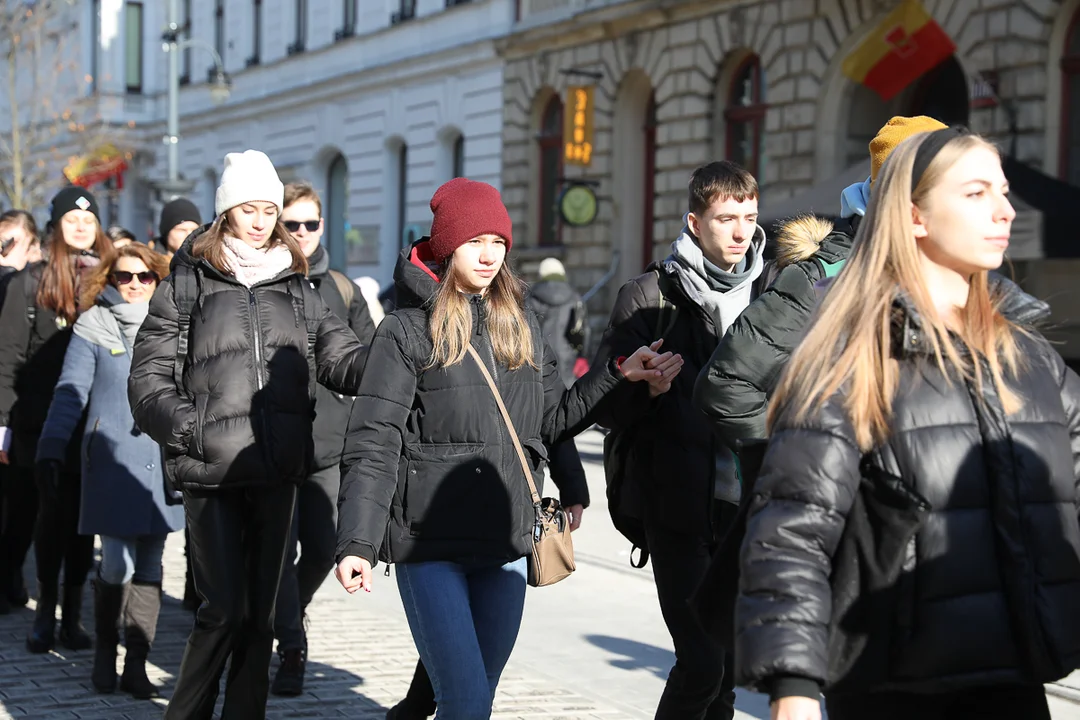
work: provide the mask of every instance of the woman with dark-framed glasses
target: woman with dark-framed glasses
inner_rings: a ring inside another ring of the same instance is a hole
[[[127,652],[119,687],[135,697],[146,699],[157,696],[157,689],[145,673],[145,663],[155,634],[161,599],[162,557],[168,533],[184,528],[183,508],[167,502],[158,444],[136,428],[126,395],[135,335],[149,311],[149,301],[168,268],[165,258],[142,244],[134,243],[120,248],[115,256],[99,265],[86,280],[81,304],[85,311],[75,323],[61,374],[37,448],[38,466],[60,465],[67,446],[84,412],[88,410],[86,430],[82,440],[82,488],[78,527],[81,535],[101,535],[102,556],[95,584],[95,655],[91,683],[99,693],[113,693],[117,686],[116,662],[121,614]]]

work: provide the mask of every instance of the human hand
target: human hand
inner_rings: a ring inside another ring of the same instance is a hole
[[[663,343],[662,339],[656,341],[647,347],[641,347],[631,356],[622,362],[620,369],[624,376],[632,382],[647,381],[651,385],[656,384],[661,385],[665,383],[670,387],[670,383],[682,368],[683,362],[681,355],[670,353],[659,354],[658,351]]]
[[[568,506],[563,508],[564,513],[565,513],[570,521],[569,527],[571,532],[575,531],[580,527],[584,510],[583,505],[579,504]]]
[[[7,451],[0,451],[0,464],[7,465],[9,464],[9,459]]]
[[[57,498],[62,469],[62,465],[59,461],[50,459],[45,459],[37,462],[35,466],[35,479],[40,493],[47,498]]]
[[[821,720],[821,709],[819,700],[800,696],[790,696],[779,699],[771,704],[771,720]]]
[[[353,594],[362,588],[366,592],[371,593],[373,573],[371,564],[365,559],[355,556],[347,556],[341,560],[335,571],[335,576],[346,591]]]

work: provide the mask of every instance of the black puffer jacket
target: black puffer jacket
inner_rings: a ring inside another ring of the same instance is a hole
[[[715,439],[704,416],[692,404],[693,385],[700,369],[705,365],[720,340],[713,319],[684,292],[677,274],[661,263],[652,270],[626,283],[620,290],[607,328],[596,355],[596,365],[629,354],[663,336],[662,352],[681,353],[685,364],[668,392],[650,400],[647,384],[627,385],[602,404],[596,421],[612,430],[633,430],[638,436],[626,465],[628,472],[639,476],[630,481],[647,491],[650,521],[675,531],[695,534],[710,541],[713,537],[712,508],[719,441]],[[678,309],[667,308],[661,318],[660,305],[661,284],[666,302]]]
[[[777,385],[783,369],[806,329],[818,300],[814,285],[825,277],[825,267],[835,267],[845,261],[851,250],[853,239],[847,228],[835,231],[831,223],[811,217],[804,217],[786,223],[777,237],[777,265],[781,268],[774,281],[735,321],[698,377],[694,391],[694,406],[710,420],[718,438],[734,450],[739,440],[765,437],[766,401]]]
[[[450,368],[425,370],[432,348],[425,305],[437,289],[436,279],[420,260],[426,238],[401,254],[395,273],[398,308],[381,322],[372,345],[369,364],[354,406],[343,461],[346,468],[339,500],[338,559],[350,555],[389,562],[466,561],[508,562],[529,552],[534,516],[529,488],[499,410],[484,377],[469,355]],[[567,390],[560,379],[553,354],[542,338],[535,314],[526,312],[542,367],[525,366],[514,371],[495,362],[484,318],[484,300],[473,298],[474,328],[472,343],[494,377],[532,467],[534,482],[541,488],[547,445],[573,436],[591,422],[590,409],[608,392],[626,381],[612,364],[600,366]]]
[[[5,292],[0,313],[0,427],[6,427],[11,434],[10,454],[12,463],[24,467],[33,467],[36,455],[36,448],[62,369],[67,347],[71,337],[71,326],[58,327],[56,313],[38,306],[35,299],[45,263],[40,261],[6,277]],[[78,473],[80,468],[79,451],[82,435],[81,423],[69,443],[65,466],[72,472]],[[31,313],[35,319],[31,327]]]
[[[550,345],[557,359],[560,375],[568,388],[575,382],[574,365],[588,344],[588,329],[587,314],[582,298],[566,280],[545,280],[537,283],[530,288],[526,303],[538,316],[544,336]]]
[[[313,427],[315,470],[337,466],[340,460],[353,400],[352,396],[336,393],[320,384],[316,389],[316,414]],[[345,321],[363,345],[368,346],[373,338],[375,327],[366,304],[357,288],[348,307],[330,273],[328,253],[320,246],[310,258],[308,278],[326,305],[335,316]]]
[[[755,492],[742,552],[740,594],[737,605],[736,680],[740,685],[768,689],[778,678],[803,677],[820,684],[832,681],[827,670],[843,660],[829,653],[831,609],[856,597],[860,603],[885,602],[883,613],[892,620],[873,631],[888,637],[887,667],[866,681],[864,691],[888,689],[934,693],[990,685],[1049,682],[1080,666],[1080,526],[1078,520],[1080,457],[1080,381],[1045,340],[1035,334],[1017,337],[1024,366],[1014,384],[1025,402],[1021,411],[1006,417],[992,383],[983,388],[983,398],[960,378],[949,385],[926,352],[917,315],[899,304],[893,346],[901,371],[889,440],[868,457],[869,466],[902,479],[933,507],[908,548],[904,571],[887,602],[850,588],[835,597],[830,587],[831,562],[860,482],[860,452],[838,395],[802,426],[795,427],[781,419],[774,429]],[[1003,312],[1017,323],[1027,323],[1048,310],[1007,281],[999,280],[1006,295]]]
[[[310,395],[304,297],[319,301],[320,322],[315,350],[318,381],[344,394],[353,394],[359,386],[367,351],[344,322],[333,315],[310,289],[305,293],[300,283],[308,282],[290,269],[249,289],[189,252],[196,234],[191,235],[171,261],[174,274],[182,264],[194,271],[200,294],[191,312],[188,355],[183,371],[183,387],[177,387],[172,373],[178,344],[178,311],[173,292],[173,274],[162,282],[152,298],[149,313],[137,336],[128,388],[129,399],[137,425],[165,449],[170,477],[183,489],[231,488],[301,482],[310,474],[313,461],[312,425],[313,399]]]

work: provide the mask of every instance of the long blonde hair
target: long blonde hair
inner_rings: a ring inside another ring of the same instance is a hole
[[[770,433],[779,423],[799,425],[843,389],[843,403],[860,448],[865,452],[886,440],[900,373],[892,348],[895,301],[904,294],[921,319],[923,335],[938,368],[951,381],[957,377],[974,383],[981,397],[985,377],[978,358],[984,358],[1007,414],[1020,409],[1022,400],[1005,382],[1005,374],[1015,377],[1019,362],[1016,338],[1019,329],[999,312],[1000,298],[991,297],[987,271],[973,275],[966,306],[958,310],[956,327],[949,329],[936,310],[921,271],[914,237],[911,205],[923,206],[931,190],[941,181],[942,175],[966,153],[978,147],[998,153],[992,144],[974,135],[960,136],[948,142],[928,166],[913,193],[911,187],[915,155],[928,133],[911,136],[894,150],[877,180],[867,212],[858,230],[850,258],[820,306],[806,336],[793,355],[769,407],[768,422]]]
[[[524,310],[524,286],[506,259],[485,294],[486,317],[485,322],[496,360],[513,371],[527,365],[537,368],[532,334]],[[429,315],[429,330],[433,344],[432,355],[426,369],[447,367],[460,363],[466,354],[473,330],[473,322],[470,301],[460,280],[451,255],[441,269],[439,289],[432,300]]]

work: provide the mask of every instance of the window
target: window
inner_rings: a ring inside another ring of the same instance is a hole
[[[399,4],[399,10],[391,15],[391,24],[398,24],[414,18],[416,9],[416,0],[398,0]]]
[[[182,20],[179,27],[181,35],[181,39],[185,40],[191,37],[192,19],[192,0],[184,0],[182,10],[183,13]],[[181,61],[181,71],[180,84],[190,84],[192,75],[192,49],[191,46],[184,48]]]
[[[357,21],[357,0],[343,0],[343,27],[335,33],[335,40],[339,41],[346,38],[355,36]]]
[[[445,6],[448,8],[460,5],[468,4],[472,0],[445,0]]]
[[[1080,10],[1072,18],[1066,37],[1065,53],[1061,63],[1063,85],[1062,92],[1062,103],[1060,169],[1061,178],[1074,185],[1080,185]]]
[[[407,206],[407,158],[408,154],[407,147],[403,142],[398,151],[398,159],[397,178],[398,182],[397,193],[397,234],[402,247],[406,247],[411,244],[410,239],[405,237]]]
[[[344,155],[338,154],[331,163],[328,170],[325,216],[326,220],[326,238],[325,242],[330,258],[331,267],[338,270],[344,270],[347,264],[346,234],[348,226],[347,215],[348,193],[348,165]]]
[[[302,52],[305,48],[307,29],[308,5],[306,0],[295,0],[295,39],[293,44],[288,47],[288,54],[290,55]]]
[[[99,56],[101,44],[101,33],[100,0],[94,0],[91,4],[91,31],[90,54],[90,93],[96,93],[98,89],[99,60]]]
[[[735,73],[728,96],[728,101],[724,114],[726,125],[726,158],[744,167],[757,178],[760,171],[764,121],[767,108],[763,100],[763,80],[759,57],[751,55],[740,64]]]
[[[657,129],[657,113],[655,93],[651,93],[646,112],[646,121],[643,129],[644,133],[644,149],[643,220],[642,234],[643,238],[643,247],[642,268],[647,267],[653,261],[654,242],[655,165]]]
[[[463,135],[458,135],[453,145],[453,163],[452,172],[454,178],[465,176],[464,170],[465,160],[465,143]]]
[[[128,2],[125,6],[125,67],[126,89],[128,93],[141,93],[143,88],[143,6],[141,2]]]
[[[246,63],[248,67],[261,63],[261,32],[262,10],[262,0],[253,0],[253,7],[252,30],[253,34],[252,41],[252,54],[248,59]]]
[[[563,105],[557,93],[548,101],[542,115],[538,140],[540,151],[539,244],[543,246],[558,245],[560,241],[560,231],[559,214],[556,207],[561,180],[563,151],[562,142]]]
[[[214,41],[214,47],[224,64],[226,40],[225,11],[225,0],[215,0]],[[217,71],[216,66],[211,66],[208,75],[209,82],[213,82],[216,77]]]

